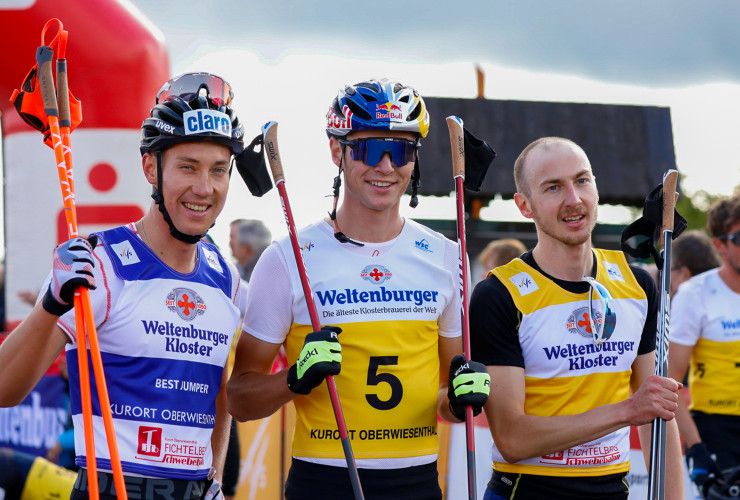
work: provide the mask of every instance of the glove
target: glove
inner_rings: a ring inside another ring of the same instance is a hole
[[[712,480],[720,475],[721,472],[718,465],[715,460],[714,456],[710,454],[708,449],[702,441],[693,445],[687,449],[685,454],[690,476],[692,480],[703,493],[705,493],[704,488],[709,486]]]
[[[72,309],[74,293],[78,287],[83,286],[89,289],[96,289],[96,284],[93,276],[94,260],[92,256],[93,249],[97,243],[97,237],[94,235],[87,239],[80,237],[74,238],[57,246],[54,251],[51,282],[48,289],[43,298],[42,304],[45,310],[54,315],[60,316]]]
[[[490,393],[490,378],[486,366],[478,362],[472,361],[466,361],[462,355],[457,355],[452,360],[450,368],[448,383],[448,392],[449,406],[454,416],[460,420],[465,422],[466,406],[472,406],[474,416],[479,414]]]
[[[207,491],[203,498],[205,500],[224,500],[224,495],[223,495],[220,483],[217,480],[213,479],[210,486]]]
[[[307,334],[305,341],[297,362],[290,367],[287,380],[290,390],[298,394],[306,395],[310,393],[312,389],[320,385],[327,376],[339,374],[341,369],[341,346],[338,340],[338,334],[342,331],[340,327],[326,326],[320,330]]]

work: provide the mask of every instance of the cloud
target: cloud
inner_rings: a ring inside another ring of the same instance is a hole
[[[196,44],[203,43],[228,48],[245,48],[257,54],[264,61],[274,63],[294,52],[317,52],[352,57],[366,57],[392,61],[439,62],[480,61],[509,67],[552,73],[573,74],[603,81],[651,86],[681,86],[719,81],[740,82],[740,45],[736,41],[736,19],[740,18],[740,2],[732,0],[654,0],[648,1],[565,0],[553,1],[531,0],[486,0],[466,2],[433,1],[422,3],[394,0],[361,3],[332,0],[309,2],[282,0],[259,2],[232,0],[205,3],[195,0],[179,0],[176,5],[158,0],[136,0],[135,4],[162,29],[168,39],[173,61],[189,59]]]

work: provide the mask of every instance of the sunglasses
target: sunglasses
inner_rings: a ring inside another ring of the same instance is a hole
[[[208,99],[214,104],[218,106],[230,104],[233,98],[233,92],[230,85],[226,81],[219,77],[208,73],[188,73],[173,78],[164,84],[157,96],[157,104],[171,100],[175,98],[180,98],[188,102],[194,100],[199,94],[202,87],[207,90]]]
[[[732,242],[734,246],[740,246],[740,231],[737,231],[733,233],[728,235],[717,236],[718,239],[722,241],[728,241]]]
[[[369,166],[374,167],[381,161],[384,154],[389,154],[392,164],[397,168],[402,167],[411,162],[416,160],[417,152],[421,145],[418,141],[405,139],[391,138],[363,138],[354,140],[338,139],[341,144],[345,146],[349,146],[352,159],[361,161]]]
[[[607,288],[593,278],[588,276],[583,276],[581,280],[586,282],[590,285],[589,300],[589,320],[595,343],[597,346],[610,338],[614,332],[616,324],[616,315],[610,307],[609,302],[613,299]],[[594,308],[594,291],[598,297],[596,298],[603,303],[603,308],[604,312],[601,324],[597,321]]]

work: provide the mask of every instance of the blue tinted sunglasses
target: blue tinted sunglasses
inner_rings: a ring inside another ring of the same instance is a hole
[[[591,287],[589,295],[589,320],[594,339],[596,345],[599,345],[610,338],[614,332],[616,324],[616,315],[610,307],[609,302],[613,299],[607,288],[593,278],[588,276],[583,276],[581,280],[588,283]],[[603,304],[603,315],[601,323],[598,321],[595,313],[600,311],[594,311],[594,290]]]
[[[411,162],[416,160],[417,150],[422,146],[418,141],[405,139],[393,138],[363,138],[354,140],[338,139],[341,144],[345,146],[349,146],[352,159],[361,161],[369,166],[374,167],[381,161],[384,154],[389,154],[392,164],[397,168],[402,167]]]
[[[728,241],[732,242],[734,246],[740,246],[740,231],[737,231],[731,234],[727,235],[716,236],[721,241]]]

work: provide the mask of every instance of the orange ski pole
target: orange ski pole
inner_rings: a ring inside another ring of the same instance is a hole
[[[88,289],[81,287],[75,292],[76,324],[83,337],[82,346],[85,352],[80,351],[80,344],[78,338],[78,357],[86,358],[86,344],[89,340],[91,356],[98,392],[99,401],[111,457],[111,462],[118,498],[127,499],[125,485],[114,431],[110,406],[92,309]],[[67,174],[68,167],[65,162],[65,154],[61,134],[59,118],[59,110],[55,93],[51,65],[53,54],[51,47],[41,45],[37,52],[38,76],[45,112],[49,121],[49,128],[53,145],[69,234],[70,238],[78,236],[76,209],[73,186]],[[80,385],[81,395],[87,393],[89,416],[89,424],[85,421],[86,451],[92,460],[88,462],[89,493],[94,497],[98,496],[97,474],[93,435],[89,377],[87,368],[87,359],[80,363]],[[80,324],[79,313],[83,316],[83,328],[79,329]],[[69,108],[67,100],[65,114],[69,117]],[[71,150],[68,143],[68,154],[71,159]],[[63,78],[66,88],[66,70]],[[86,412],[83,405],[83,420]],[[88,453],[92,447],[92,455]]]

